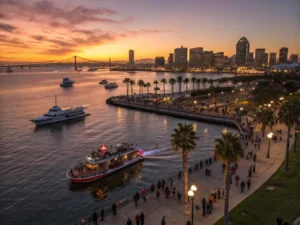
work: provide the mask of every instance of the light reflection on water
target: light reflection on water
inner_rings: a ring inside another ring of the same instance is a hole
[[[69,68],[63,69],[55,68],[58,72],[49,71],[43,68],[41,73],[37,68],[20,70],[16,69],[12,74],[0,74],[0,126],[1,130],[0,173],[1,180],[0,197],[1,223],[18,225],[25,224],[69,224],[82,218],[103,207],[110,207],[113,202],[132,195],[143,187],[148,187],[158,179],[175,174],[181,169],[181,154],[173,151],[170,142],[170,135],[178,122],[192,123],[199,136],[197,149],[188,156],[192,165],[213,152],[213,143],[215,138],[219,136],[223,126],[201,123],[150,113],[109,106],[104,103],[109,96],[125,94],[126,88],[122,81],[126,76],[136,80],[141,79],[151,83],[164,77],[168,79],[179,75],[170,73],[158,74],[150,72],[131,74],[120,72],[98,71],[97,73],[75,72]],[[85,155],[96,149],[103,143],[111,145],[117,144],[124,141],[138,142],[146,151],[144,161],[104,179],[90,184],[80,185],[70,184],[65,176],[66,170],[84,160]],[[28,119],[45,114],[54,104],[54,95],[58,95],[58,105],[62,107],[75,106],[89,104],[88,112],[92,115],[82,119],[39,127],[35,127]],[[97,83],[103,79],[119,83],[119,88],[112,90],[107,90]],[[66,76],[75,80],[74,88],[64,89],[59,86],[62,79]],[[198,77],[218,78],[222,75],[193,74]],[[192,74],[179,74],[190,78]],[[170,91],[170,87],[166,84],[166,92]],[[208,134],[203,133],[205,128],[209,130]],[[133,91],[138,93],[138,87]],[[35,219],[38,214],[39,220]]]

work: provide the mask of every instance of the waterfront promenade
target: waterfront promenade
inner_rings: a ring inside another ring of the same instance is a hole
[[[113,225],[125,225],[129,217],[135,225],[135,215],[143,212],[145,215],[145,225],[159,225],[163,216],[166,217],[167,224],[178,225],[185,225],[187,220],[185,216],[184,209],[183,199],[179,200],[175,197],[165,198],[164,192],[161,191],[160,198],[156,200],[156,193],[147,193],[147,203],[140,199],[138,203],[138,207],[135,207],[134,202],[130,202],[129,204],[117,209],[117,214],[115,217],[110,213],[104,217],[104,221],[100,222],[100,216],[98,216],[98,224]],[[256,173],[252,175],[251,182],[252,183],[249,191],[246,189],[245,193],[240,193],[240,187],[236,187],[233,179],[230,192],[230,210],[250,195],[267,180],[278,168],[282,164],[285,155],[286,133],[286,128],[282,125],[277,125],[273,127],[273,132],[278,129],[282,129],[282,134],[283,140],[276,143],[272,141],[271,145],[270,158],[266,159],[268,141],[267,136],[261,137],[260,126],[256,126],[254,136],[257,135],[262,138],[260,149],[255,148],[250,142],[245,154],[251,150],[257,154],[256,169]],[[199,190],[195,194],[195,206],[197,205],[201,208],[195,210],[194,224],[211,225],[223,216],[223,209],[224,205],[223,196],[214,203],[214,209],[212,213],[206,216],[202,216],[201,200],[204,196],[207,200],[208,196],[214,188],[223,188],[223,175],[221,163],[217,161],[212,163],[209,167],[211,170],[211,176],[205,176],[204,169],[200,169],[196,172],[190,173],[189,180],[190,185],[195,183]],[[240,177],[240,181],[244,180],[246,182],[248,179],[248,170],[250,166],[254,164],[253,160],[242,159],[239,163],[239,167],[237,173]],[[183,194],[183,180],[174,179],[173,186]],[[267,127],[266,134],[270,131]],[[166,185],[170,185],[168,181]]]

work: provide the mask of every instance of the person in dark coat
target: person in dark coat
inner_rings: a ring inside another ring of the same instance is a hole
[[[164,215],[161,222],[161,225],[166,225],[166,219]]]
[[[117,208],[115,202],[112,206],[113,215],[116,215],[116,210]]]
[[[204,197],[201,202],[202,204],[202,208],[203,212],[202,215],[205,216],[206,214],[206,200]]]
[[[92,216],[93,222],[94,225],[97,225],[97,214],[95,211]]]
[[[158,199],[160,195],[160,191],[158,190],[157,189],[156,194],[157,199]]]
[[[132,222],[130,218],[128,218],[127,223],[127,225],[132,225]]]
[[[245,184],[245,182],[243,180],[241,183],[241,192],[244,192]]]
[[[248,191],[250,189],[251,183],[250,178],[247,182]]]
[[[136,222],[136,225],[139,225],[140,223],[140,217],[138,213],[135,218]]]
[[[101,217],[101,221],[105,220],[104,219],[104,209],[102,209],[100,213]]]
[[[278,225],[282,225],[283,221],[283,220],[279,214],[276,218],[277,224]]]
[[[141,212],[140,217],[140,219],[141,225],[144,225],[144,222],[145,216],[143,212]]]

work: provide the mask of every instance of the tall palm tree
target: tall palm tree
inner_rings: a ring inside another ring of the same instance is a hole
[[[188,196],[187,197],[188,189],[188,153],[196,148],[196,141],[198,138],[192,124],[185,124],[179,123],[177,128],[174,129],[174,133],[172,134],[171,135],[171,143],[175,150],[182,150],[183,166],[184,188],[184,201],[185,205],[186,215],[189,215],[189,211]]]
[[[240,138],[237,134],[233,134],[229,132],[223,132],[222,134],[222,138],[216,139],[215,151],[215,155],[226,165],[226,167],[224,175],[224,198],[225,202],[224,207],[224,225],[228,225],[229,223],[229,202],[230,180],[230,164],[239,161],[239,159],[243,157],[244,153],[244,150],[241,143]]]
[[[290,133],[291,127],[298,122],[298,120],[300,117],[300,97],[290,97],[281,107],[279,113],[279,120],[285,123],[285,124],[288,128],[287,136],[286,151],[284,167],[284,168],[287,172],[289,169],[289,164],[288,160],[289,158],[290,138]]]
[[[182,76],[178,76],[177,78],[177,82],[179,85],[179,92],[181,96],[181,85],[183,81]]]
[[[139,89],[139,94],[141,98],[142,96],[142,91],[144,83],[144,81],[142,80],[138,80],[137,85],[138,83]]]
[[[127,95],[127,99],[128,101],[129,91],[130,78],[124,78],[123,83],[127,84],[126,85]]]
[[[264,137],[265,132],[265,128],[273,121],[274,117],[274,112],[270,110],[262,109],[261,111],[256,114],[256,120],[257,122],[262,124],[262,137]]]
[[[208,79],[207,78],[203,78],[201,81],[203,85],[203,89],[206,89],[206,85],[208,81]]]
[[[213,79],[209,79],[208,82],[210,84],[210,88],[212,85],[213,87],[214,81]]]
[[[197,85],[199,91],[200,89],[201,79],[199,77],[196,82],[197,82]]]
[[[135,81],[134,80],[130,80],[131,91],[131,95],[133,99],[133,85],[135,85]]]
[[[164,97],[165,95],[165,85],[167,82],[167,81],[164,77],[162,80],[161,78],[161,83],[163,83]]]
[[[174,90],[174,86],[176,82],[177,81],[173,78],[170,78],[169,81],[170,85],[171,83],[171,88],[172,96],[173,98]]]
[[[194,91],[194,86],[197,81],[197,78],[193,77],[192,76],[191,80],[193,87],[192,85],[193,89]]]
[[[189,78],[185,78],[183,81],[183,82],[186,86],[186,91],[188,91],[188,83],[190,82]]]
[[[149,94],[149,87],[151,87],[151,85],[148,81],[146,84],[147,90],[147,94]]]
[[[156,100],[157,98],[157,94],[158,86],[157,88],[158,82],[156,79],[153,83],[155,84],[155,90]]]

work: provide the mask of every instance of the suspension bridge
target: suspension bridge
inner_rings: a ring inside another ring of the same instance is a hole
[[[112,66],[113,66],[110,57],[108,61],[100,61],[88,59],[78,56],[73,56],[66,59],[61,60],[57,60],[38,62],[30,62],[12,63],[8,63],[5,65],[0,65],[0,67],[5,68],[6,67],[7,68],[7,72],[13,72],[12,68],[22,68],[20,69],[27,68],[37,67],[66,66],[74,66],[74,70],[79,71],[81,71],[81,68],[87,66],[96,70],[97,69],[105,68],[109,67],[110,70]]]

